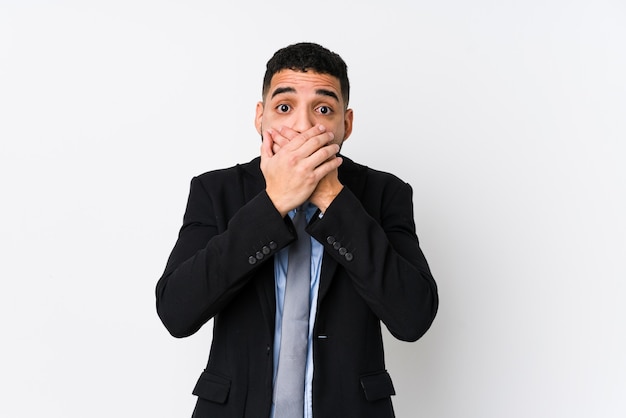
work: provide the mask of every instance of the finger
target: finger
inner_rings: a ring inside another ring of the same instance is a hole
[[[297,135],[291,138],[290,143],[293,144],[294,149],[296,149],[307,143],[310,139],[320,135],[326,132],[326,128],[322,125],[315,125],[307,130],[299,133],[298,134],[296,130]],[[289,128],[283,127],[284,131],[289,132],[294,131]]]
[[[298,145],[298,150],[304,157],[309,156],[326,146],[330,145],[330,143],[335,139],[334,132],[323,132],[316,135],[310,137],[304,142]],[[297,141],[295,138],[292,143]]]
[[[278,142],[281,147],[293,151],[301,158],[306,158],[310,156],[315,152],[326,145],[334,139],[334,133],[326,131],[326,128],[322,125],[316,125],[301,133],[287,127],[281,127],[280,132],[273,130],[272,135],[274,142]],[[290,141],[287,137],[295,135]]]
[[[274,130],[270,130],[270,132],[269,132],[273,142],[273,149],[275,154],[280,148],[281,148],[285,146],[290,142],[288,138],[284,136],[278,131]]]
[[[278,130],[282,136],[286,138],[291,141],[293,139],[298,135],[299,135],[299,132],[291,128],[285,126],[281,126]]]
[[[307,163],[311,169],[316,169],[322,165],[327,161],[337,159],[337,154],[340,148],[338,144],[330,144],[317,150],[305,159]]]
[[[271,130],[264,131],[262,135],[263,139],[261,147],[261,156],[265,158],[270,158],[274,155],[273,148],[274,142],[272,138],[272,130],[270,129]]]
[[[328,159],[319,165],[315,168],[314,173],[316,178],[321,179],[325,177],[329,173],[336,169],[342,164],[343,160],[341,157],[336,156]]]

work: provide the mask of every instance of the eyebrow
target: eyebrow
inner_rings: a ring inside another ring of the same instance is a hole
[[[324,89],[318,89],[317,91],[316,89],[316,94],[321,95],[327,96],[333,98],[338,102],[339,102],[339,99],[337,95],[332,91]]]
[[[280,94],[287,93],[296,93],[296,89],[292,87],[280,87],[272,92],[271,99]],[[339,99],[336,93],[330,90],[324,89],[317,89],[315,92],[316,94],[333,98],[339,103]]]
[[[271,98],[273,98],[277,95],[285,93],[296,93],[296,92],[295,88],[291,87],[280,87],[273,91]]]

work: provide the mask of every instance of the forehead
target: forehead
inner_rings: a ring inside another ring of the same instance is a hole
[[[293,88],[297,94],[304,93],[313,93],[317,90],[328,90],[336,93],[337,97],[341,98],[340,91],[341,91],[339,78],[331,75],[309,71],[305,72],[286,69],[273,74],[267,94],[269,100],[276,89],[288,87]]]

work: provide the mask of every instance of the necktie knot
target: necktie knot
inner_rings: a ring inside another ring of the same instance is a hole
[[[299,239],[301,235],[300,232],[303,231],[307,224],[306,217],[306,208],[305,203],[297,208],[296,209],[295,214],[293,220],[294,225],[296,228],[297,233],[298,231],[298,237]]]

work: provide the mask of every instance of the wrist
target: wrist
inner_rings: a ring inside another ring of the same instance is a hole
[[[280,213],[281,217],[285,217],[292,208],[288,206],[288,204],[277,197],[277,196],[267,189],[266,188],[265,192],[276,210]]]
[[[343,189],[344,185],[340,184],[331,190],[323,192],[318,192],[313,195],[310,200],[315,206],[319,208],[322,213],[325,213],[328,208]]]

